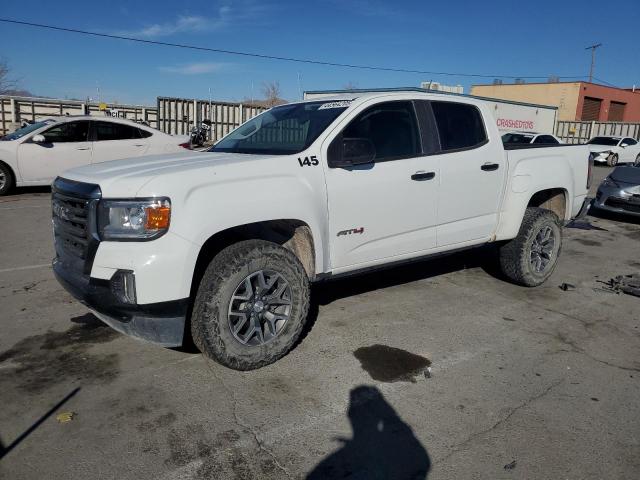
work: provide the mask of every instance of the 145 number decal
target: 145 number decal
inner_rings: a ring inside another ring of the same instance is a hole
[[[298,156],[298,160],[300,167],[309,166],[316,166],[320,163],[319,162],[316,156],[312,156],[308,157],[304,157],[304,159]]]

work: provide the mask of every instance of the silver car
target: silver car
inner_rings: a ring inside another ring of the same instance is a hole
[[[639,216],[640,216],[640,166],[621,166],[615,168],[608,177],[605,178],[598,188],[596,198],[593,205],[597,208],[608,211]]]

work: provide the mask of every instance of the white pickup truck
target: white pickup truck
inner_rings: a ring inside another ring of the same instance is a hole
[[[185,153],[114,161],[68,170],[53,183],[52,202],[55,245],[54,273],[65,288],[117,331],[167,346],[179,346],[190,332],[201,352],[232,369],[247,370],[270,364],[286,354],[298,340],[308,315],[311,282],[490,243],[496,244],[503,273],[511,280],[526,287],[540,285],[551,275],[561,251],[562,225],[585,209],[591,165],[587,146],[505,147],[485,102],[462,96],[407,91],[383,92],[319,99],[275,107],[250,120],[217,143],[208,153]]]

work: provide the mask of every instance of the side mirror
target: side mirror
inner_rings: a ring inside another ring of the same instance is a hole
[[[329,167],[334,168],[343,168],[358,165],[369,164],[374,162],[376,154],[375,147],[369,139],[365,138],[344,138],[341,135],[332,142],[329,149],[328,162]]]
[[[37,134],[33,136],[31,140],[35,143],[42,144],[46,143],[46,139],[43,135],[39,134]]]
[[[626,143],[622,143],[619,145],[623,148],[625,148],[629,145]]]

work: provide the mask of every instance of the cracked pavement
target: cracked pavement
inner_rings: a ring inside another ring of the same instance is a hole
[[[122,336],[102,324],[60,288],[47,265],[52,255],[48,191],[31,189],[0,200],[0,299],[1,303],[0,368],[0,478],[104,479],[315,478],[425,478],[434,479],[489,478],[636,479],[640,468],[640,298],[606,291],[602,283],[617,275],[640,272],[640,221],[590,216],[588,221],[604,230],[567,229],[559,266],[548,283],[534,290],[511,285],[492,275],[484,251],[473,251],[410,266],[315,286],[312,292],[318,315],[302,344],[278,363],[254,372],[232,372],[192,352],[159,348]],[[375,381],[365,367],[383,370],[393,362],[402,362],[402,350],[414,362],[421,357],[431,362],[431,379],[413,371],[390,382]],[[63,411],[76,413],[70,422],[58,423],[55,416]],[[366,348],[372,353],[364,364],[353,353]],[[53,412],[49,411],[78,387],[78,391]],[[565,292],[558,287],[563,281],[577,288]],[[597,183],[609,169],[596,167]]]

